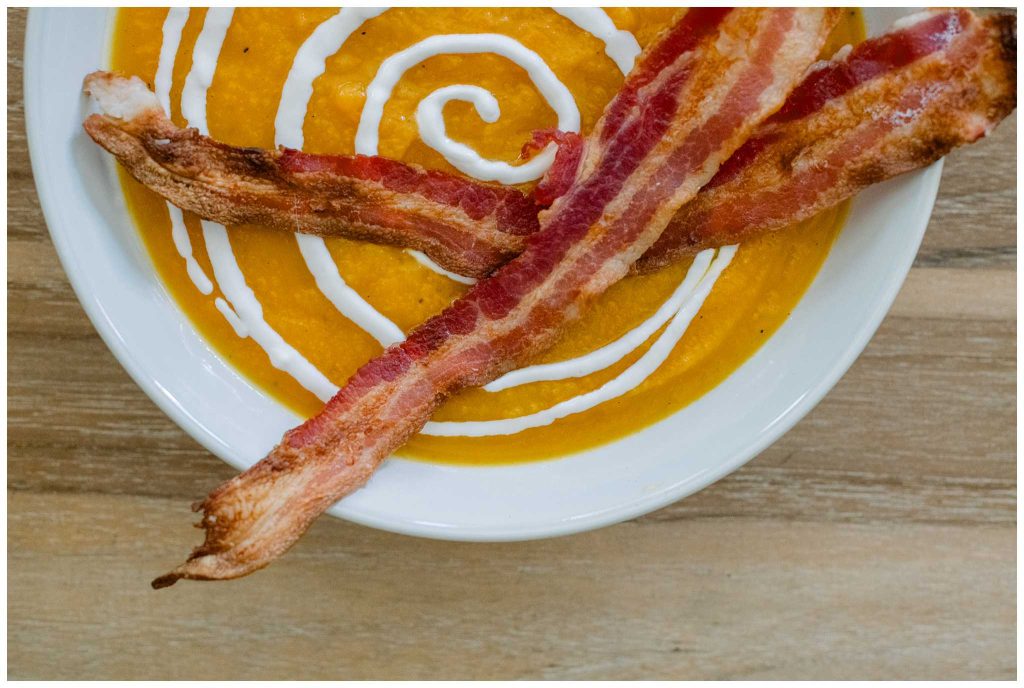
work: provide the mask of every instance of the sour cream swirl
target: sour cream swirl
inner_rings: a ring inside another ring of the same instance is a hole
[[[634,390],[662,364],[678,342],[736,252],[736,246],[699,253],[679,287],[648,320],[610,344],[574,359],[524,368],[491,382],[485,389],[494,392],[523,384],[585,376],[617,363],[662,330],[636,362],[604,385],[538,412],[516,418],[481,421],[428,422],[424,434],[475,437],[512,434],[582,412]],[[378,132],[385,104],[406,70],[430,57],[443,54],[494,53],[522,66],[557,115],[559,129],[579,132],[580,116],[574,97],[537,53],[502,34],[446,34],[429,37],[385,59],[368,88],[354,144],[357,153],[376,155],[379,143]],[[265,350],[272,365],[284,371],[325,402],[339,389],[266,322],[259,300],[248,285],[234,255],[227,230],[217,223],[202,221],[203,237],[221,294],[215,304],[240,337],[250,337]],[[421,138],[463,173],[481,180],[520,183],[540,178],[553,161],[554,149],[550,147],[526,163],[516,165],[485,159],[470,147],[448,138],[442,114],[445,104],[455,99],[470,102],[484,122],[495,122],[501,115],[495,95],[475,85],[456,84],[433,91],[417,105],[416,118]],[[345,8],[318,26],[298,50],[283,89],[275,121],[276,143],[301,150],[304,142],[303,127],[315,80],[326,70],[326,62],[362,24],[383,14],[388,8]],[[319,288],[339,312],[386,346],[404,339],[404,332],[346,284],[322,238],[297,233],[298,247]],[[192,67],[184,83],[180,112],[190,124],[207,134],[206,97],[233,14],[232,9],[209,9],[192,54]],[[632,34],[618,29],[602,9],[568,8],[554,10],[604,42],[606,53],[625,75],[641,50]],[[170,112],[171,74],[189,10],[174,8],[165,21],[156,84],[161,103]],[[213,284],[193,257],[181,212],[169,205],[173,237],[192,280],[204,295],[212,292]],[[463,282],[473,281],[445,271],[421,254],[412,256],[429,268]]]

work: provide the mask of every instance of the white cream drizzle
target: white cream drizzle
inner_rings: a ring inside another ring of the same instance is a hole
[[[580,413],[630,392],[640,384],[664,363],[701,307],[721,273],[728,265],[737,250],[734,245],[719,249],[719,254],[697,287],[695,293],[676,313],[664,331],[641,357],[622,373],[595,390],[569,399],[542,411],[514,418],[483,421],[429,421],[420,432],[434,436],[459,436],[478,437],[515,434],[524,430],[548,425],[561,418]]]
[[[840,62],[845,60],[852,52],[853,48],[852,44],[846,43],[836,51],[830,59],[829,62]]]
[[[234,309],[237,319],[227,318],[236,331],[243,331],[263,348],[273,366],[288,373],[307,389],[326,402],[338,391],[337,387],[295,349],[286,342],[264,319],[262,306],[247,283],[233,253],[226,228],[220,224],[203,220],[202,224],[204,237],[214,270],[214,274],[221,291]]]
[[[345,8],[318,26],[298,50],[285,81],[275,121],[275,144],[301,150],[304,144],[304,123],[315,80],[325,72],[326,62],[363,23],[385,12],[387,8]],[[389,319],[377,310],[345,282],[331,256],[323,239],[319,237],[297,234],[296,237],[302,257],[321,291],[342,314],[373,336],[385,347],[404,338],[404,333]],[[442,269],[424,256],[438,271]]]
[[[302,127],[305,123],[309,100],[313,95],[313,82],[321,76],[327,68],[327,58],[339,51],[351,35],[369,20],[386,12],[388,7],[344,7],[314,30],[296,52],[292,66],[281,92],[281,101],[273,126],[278,144],[301,149],[304,141]]]
[[[457,274],[442,267],[430,258],[424,253],[416,250],[406,249],[406,253],[415,259],[418,263],[434,272],[445,276],[457,282],[469,285],[475,284],[478,281],[474,278]]]
[[[527,162],[516,166],[500,161],[485,159],[470,147],[454,140],[447,136],[443,113],[444,106],[453,99],[471,103],[482,120],[487,123],[495,123],[501,114],[497,99],[488,91],[480,87],[468,85],[453,85],[436,90],[422,100],[416,109],[416,120],[421,138],[427,145],[443,155],[447,161],[463,173],[485,181],[499,181],[506,184],[522,183],[540,178],[553,162],[556,149],[551,145]]]
[[[325,402],[339,389],[295,349],[286,342],[264,319],[261,305],[246,281],[233,253],[226,228],[220,224],[204,220],[201,224],[206,247],[218,285],[225,299],[215,304],[240,336],[248,335],[263,348],[273,366],[289,374],[303,386]],[[186,78],[182,96],[181,109],[183,117],[203,134],[208,135],[206,111],[207,92],[212,82],[218,59],[233,13],[231,8],[209,8],[194,48],[192,68]]]
[[[239,338],[246,338],[250,335],[248,329],[228,303],[221,297],[216,297],[214,302],[216,307],[232,327]]]
[[[337,14],[320,24],[298,50],[283,87],[278,111],[275,120],[275,136],[277,144],[301,150],[304,143],[303,127],[315,80],[323,74],[326,68],[326,60],[340,50],[349,37],[365,22],[387,11],[387,7],[370,8],[349,7],[340,9]]]
[[[618,29],[605,11],[596,8],[580,7],[566,7],[562,8],[553,8],[557,13],[567,18],[584,31],[603,41],[605,45],[605,53],[614,61],[621,72],[625,75],[632,69],[636,58],[642,51],[634,35],[628,31]]]
[[[362,111],[355,141],[356,152],[368,155],[377,155],[379,139],[378,132],[384,107],[397,83],[408,69],[430,57],[445,54],[493,53],[506,58],[523,68],[558,117],[558,128],[563,131],[579,132],[580,115],[573,96],[539,55],[512,38],[501,34],[446,34],[431,36],[389,57],[383,62],[366,90],[366,101]],[[422,140],[445,157],[448,162],[464,173],[484,181],[496,181],[507,184],[522,183],[538,179],[554,161],[555,146],[551,145],[528,162],[517,166],[500,161],[486,160],[470,148],[447,137],[440,110],[444,103],[454,98],[471,102],[485,121],[495,121],[499,113],[495,97],[479,87],[459,86],[440,89],[426,97],[416,112]]]
[[[624,372],[597,389],[525,417],[487,421],[427,422],[423,433],[446,436],[479,436],[512,434],[587,410],[633,390],[661,365],[678,342],[737,249],[727,246],[712,260],[713,250],[699,253],[680,286],[652,317],[621,338],[588,354],[563,362],[528,367],[509,374],[485,387],[492,392],[530,382],[580,377],[615,364],[670,321],[648,350]],[[579,131],[579,113],[571,94],[536,53],[511,38],[497,34],[456,34],[431,37],[385,60],[369,88],[356,139],[356,152],[376,155],[382,109],[402,74],[414,64],[438,54],[486,52],[503,55],[525,69],[559,117],[559,129]],[[203,234],[216,279],[227,300],[217,297],[215,304],[240,337],[252,337],[266,352],[271,362],[326,402],[339,389],[266,323],[261,304],[247,284],[232,251],[227,230],[217,223],[202,221]],[[501,115],[495,96],[476,86],[454,85],[430,93],[416,109],[421,137],[460,170],[478,178],[513,183],[539,178],[553,159],[553,147],[519,167],[481,158],[473,149],[447,138],[442,113],[445,104],[455,99],[471,102],[484,121],[493,122]],[[389,8],[345,8],[319,26],[300,48],[285,83],[275,123],[277,143],[301,150],[304,142],[303,126],[315,79],[324,73],[326,62],[363,23]],[[299,249],[319,288],[339,311],[386,346],[404,338],[404,333],[343,281],[322,238],[297,234]],[[207,132],[206,99],[233,10],[216,8],[209,9],[193,52],[193,66],[185,81],[181,105],[182,116],[203,133]],[[618,30],[603,10],[591,8],[564,8],[555,10],[604,42],[606,53],[625,74],[641,50],[631,33]],[[169,113],[170,77],[188,10],[171,10],[166,21],[156,84]],[[467,284],[476,281],[446,271],[420,252],[410,251],[415,259],[430,269]],[[186,230],[187,258],[177,232],[174,237],[180,253],[194,264]],[[190,267],[189,275],[203,293],[210,293],[194,275]]]
[[[171,113],[170,94],[173,78],[173,68],[185,25],[188,19],[190,11],[188,7],[171,7],[162,26],[162,41],[154,83],[156,94],[162,107],[170,118]]]
[[[338,269],[323,240],[315,235],[296,234],[299,249],[319,288],[339,312],[372,336],[384,347],[403,340],[405,336],[404,332],[390,320],[381,314],[367,302],[340,277]]]
[[[178,253],[185,261],[187,274],[192,282],[202,294],[209,295],[213,290],[213,283],[194,257],[191,242],[182,212],[179,208],[168,202],[167,206],[171,224],[172,240]]]
[[[938,14],[942,10],[935,10],[927,9],[901,17],[892,23],[887,32],[889,33],[907,29]]]
[[[170,93],[173,77],[173,68],[184,28],[189,16],[189,8],[170,8],[162,28],[162,41],[154,83],[157,98],[169,118],[171,114]],[[190,239],[181,210],[172,204],[166,203],[171,223],[172,239],[178,253],[185,261],[187,274],[198,290],[205,295],[212,293],[213,285],[206,273],[193,256],[193,251]]]
[[[668,321],[688,300],[693,290],[706,273],[715,253],[714,249],[707,249],[696,256],[684,279],[672,294],[651,317],[618,339],[585,355],[564,361],[530,366],[512,371],[483,387],[486,391],[494,392],[534,382],[580,378],[613,365],[640,346]]]
[[[194,47],[191,68],[186,77],[182,92],[181,109],[182,115],[189,124],[205,135],[209,134],[207,120],[207,93],[212,83],[221,49],[233,17],[234,10],[230,8],[210,8],[205,16],[203,25]]]

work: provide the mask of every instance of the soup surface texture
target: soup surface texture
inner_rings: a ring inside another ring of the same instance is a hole
[[[167,98],[175,122],[205,128],[213,137],[236,145],[268,147],[284,142],[318,153],[365,153],[370,140],[381,155],[455,172],[445,155],[424,142],[417,124],[417,106],[437,89],[463,84],[489,90],[501,111],[497,117],[482,117],[471,102],[455,99],[442,105],[444,135],[489,160],[518,165],[519,151],[533,130],[553,127],[575,107],[581,132],[589,131],[622,81],[631,46],[645,46],[676,13],[670,8],[565,11],[530,8],[478,8],[312,9],[165,10],[119,9],[113,33],[111,68],[139,76]],[[556,457],[613,440],[673,414],[709,391],[752,355],[782,323],[814,278],[841,226],[846,206],[745,244],[734,253],[719,250],[705,275],[710,255],[676,264],[653,274],[628,278],[612,287],[538,364],[585,358],[548,379],[492,391],[476,388],[453,397],[434,415],[442,434],[419,434],[400,452],[403,456],[437,461],[483,464]],[[212,348],[256,385],[305,418],[319,410],[325,395],[381,350],[388,332],[407,332],[465,292],[467,285],[438,272],[403,250],[339,239],[315,240],[301,248],[296,236],[253,226],[222,227],[179,212],[122,173],[126,201],[162,282]],[[367,109],[367,91],[387,59],[400,54],[406,58],[375,124]],[[610,365],[580,377],[565,376],[589,362],[588,354],[647,324],[651,335],[615,345]],[[456,34],[495,34],[512,39],[504,54],[459,51]],[[860,13],[850,9],[832,37],[824,55],[864,38]],[[309,105],[281,96],[291,73],[292,84],[305,84]],[[548,102],[541,87],[553,77],[572,98]],[[369,314],[361,324],[343,315],[335,304],[340,298]],[[674,307],[661,307],[679,289]],[[689,272],[691,292],[681,287]]]

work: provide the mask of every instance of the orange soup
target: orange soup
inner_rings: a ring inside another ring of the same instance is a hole
[[[302,105],[292,97],[282,105],[282,93],[290,77],[309,100],[289,138],[300,137],[305,151],[354,154],[360,128],[370,132],[380,155],[455,172],[443,154],[423,141],[416,115],[421,102],[437,90],[458,83],[493,93],[501,113],[487,122],[472,103],[456,99],[443,105],[444,136],[471,148],[480,158],[516,165],[522,145],[534,130],[556,127],[560,116],[537,83],[554,77],[571,94],[583,133],[590,130],[623,80],[622,58],[629,45],[645,46],[676,13],[670,8],[586,10],[586,16],[534,8],[397,8],[388,10],[268,9],[223,10],[122,9],[113,35],[112,69],[140,76],[164,96],[177,123],[204,126],[213,137],[235,145],[271,147],[282,140],[283,113]],[[687,298],[694,315],[679,338],[656,317],[694,268],[689,259],[650,275],[628,277],[607,291],[537,364],[579,360],[608,345],[619,352],[590,374],[531,382],[495,391],[472,389],[451,398],[433,419],[473,430],[458,436],[419,434],[400,454],[432,461],[485,464],[556,457],[611,441],[671,415],[713,388],[755,352],[786,318],[814,278],[841,227],[846,205],[741,246],[700,303],[698,287]],[[161,280],[200,332],[222,356],[258,386],[303,417],[316,413],[322,405],[323,381],[340,386],[360,366],[382,351],[381,338],[339,312],[337,290],[324,289],[294,235],[253,226],[207,227],[186,213],[176,233],[167,202],[122,174],[127,202]],[[331,238],[318,247],[320,271],[329,259],[328,278],[380,320],[406,333],[466,291],[465,283],[430,268],[405,250]],[[519,46],[505,53],[426,49],[425,39],[456,34],[499,34]],[[390,88],[378,120],[367,114],[367,88],[378,80],[386,59],[402,53],[410,64]],[[850,9],[830,39],[825,54],[864,38],[860,12]],[[653,331],[641,344],[626,346],[619,338],[644,326]],[[539,74],[522,55],[537,55],[552,75]],[[670,353],[652,365],[657,341],[667,342]],[[726,254],[719,252],[711,266],[725,264]]]

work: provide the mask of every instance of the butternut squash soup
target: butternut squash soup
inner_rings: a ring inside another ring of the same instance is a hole
[[[316,153],[375,154],[529,189],[544,172],[545,157],[523,164],[518,154],[534,130],[556,128],[590,131],[638,53],[674,15],[675,9],[396,8],[187,10],[120,9],[113,33],[111,68],[146,79],[178,124],[187,124],[229,144],[262,147],[285,145]],[[402,451],[403,456],[435,461],[486,464],[556,457],[614,440],[674,413],[712,389],[756,351],[784,321],[818,272],[845,218],[846,205],[742,245],[707,252],[651,274],[626,278],[607,291],[544,358],[485,387],[456,395]],[[467,278],[445,272],[422,255],[392,247],[284,233],[255,226],[224,227],[181,212],[121,172],[127,203],[160,277],[176,301],[213,348],[254,383],[302,416],[311,416],[356,369],[467,290]],[[860,12],[849,10],[831,38],[826,54],[864,38]]]

